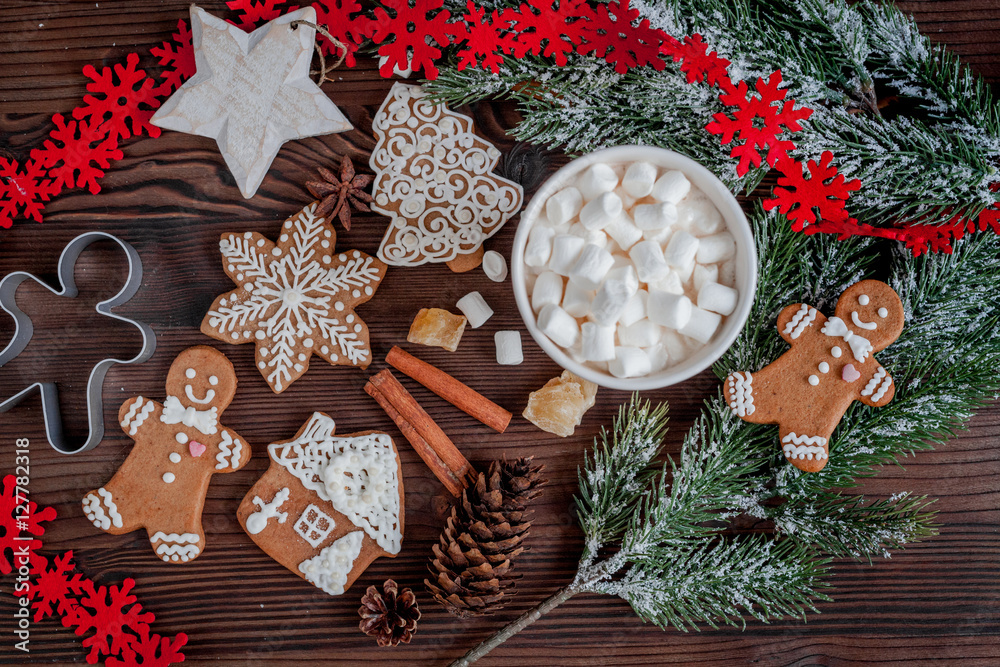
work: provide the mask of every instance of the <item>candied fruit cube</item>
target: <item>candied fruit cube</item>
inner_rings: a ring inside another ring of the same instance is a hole
[[[576,426],[580,424],[584,413],[596,403],[597,385],[579,377],[569,371],[565,371],[557,378],[551,379],[540,389],[529,394],[528,404],[523,413],[523,417],[545,431],[563,437],[573,435]]]
[[[456,351],[462,336],[467,321],[464,316],[453,314],[446,310],[435,308],[422,308],[417,314],[412,323],[407,337],[408,342],[439,347],[452,352]]]

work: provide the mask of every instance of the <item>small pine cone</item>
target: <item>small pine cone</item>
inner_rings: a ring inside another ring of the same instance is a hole
[[[385,581],[383,586],[384,594],[380,594],[375,586],[369,586],[361,600],[359,629],[367,635],[375,637],[379,646],[395,646],[401,643],[409,643],[417,628],[417,622],[421,615],[415,595],[411,589],[404,587],[400,593],[395,581],[391,579]]]
[[[531,525],[526,507],[528,501],[538,496],[545,481],[540,476],[542,466],[532,466],[532,457],[511,460],[494,461],[486,474],[480,473],[473,484],[465,490],[459,503],[452,511],[438,544],[433,546],[433,556],[429,568],[435,580],[425,580],[425,584],[435,599],[453,614],[463,618],[488,614],[500,609],[515,591],[515,579],[519,576],[512,573],[512,560],[524,550],[522,543]]]

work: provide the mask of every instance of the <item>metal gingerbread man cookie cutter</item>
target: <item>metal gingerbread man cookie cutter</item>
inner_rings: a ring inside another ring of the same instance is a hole
[[[103,439],[104,428],[102,392],[105,375],[114,364],[129,364],[140,363],[150,358],[155,350],[155,335],[149,325],[113,313],[111,309],[129,301],[139,289],[142,281],[142,264],[138,253],[132,246],[115,236],[104,232],[88,232],[76,237],[66,245],[58,261],[57,270],[59,289],[54,288],[34,275],[21,270],[7,275],[0,281],[0,307],[14,317],[16,329],[10,343],[0,353],[0,368],[19,355],[27,346],[33,336],[33,325],[30,318],[19,309],[15,300],[16,289],[29,278],[58,296],[72,298],[79,295],[74,276],[76,262],[86,248],[97,241],[109,240],[114,242],[126,253],[128,264],[128,276],[124,287],[114,296],[97,304],[95,308],[97,313],[135,326],[141,332],[143,341],[141,351],[131,359],[107,358],[96,364],[91,371],[87,385],[87,406],[89,433],[82,445],[72,446],[65,441],[57,387],[55,382],[34,382],[13,396],[0,403],[0,413],[8,411],[38,389],[41,393],[43,416],[47,439],[51,446],[60,453],[71,454],[88,450],[94,447]]]

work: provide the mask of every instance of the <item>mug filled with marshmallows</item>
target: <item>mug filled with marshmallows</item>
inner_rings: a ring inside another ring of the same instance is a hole
[[[522,213],[512,252],[511,273],[517,305],[530,334],[555,362],[580,376],[605,387],[627,390],[653,389],[681,382],[713,364],[734,341],[749,314],[756,286],[756,252],[750,227],[735,197],[711,172],[689,158],[669,150],[643,146],[617,146],[592,153],[570,162],[545,182]]]

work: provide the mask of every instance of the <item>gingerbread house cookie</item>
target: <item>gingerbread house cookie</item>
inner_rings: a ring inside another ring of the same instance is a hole
[[[269,445],[270,467],[244,498],[238,510],[238,519],[250,537],[269,555],[288,569],[330,595],[341,595],[375,559],[381,556],[393,557],[399,553],[402,539],[404,498],[400,462],[392,439],[385,433],[367,432],[335,437],[335,421],[325,414],[315,412],[293,439]]]

